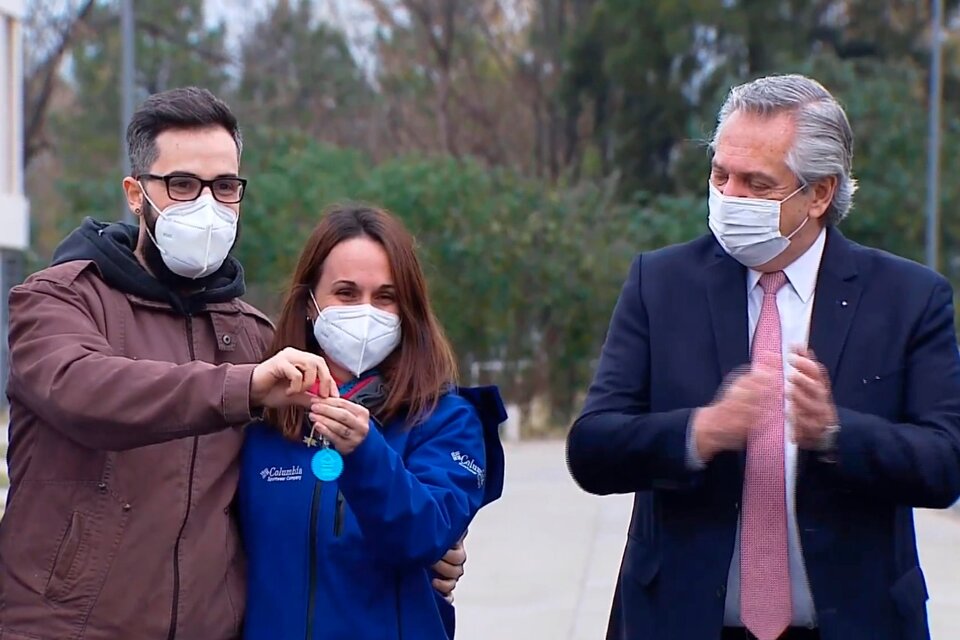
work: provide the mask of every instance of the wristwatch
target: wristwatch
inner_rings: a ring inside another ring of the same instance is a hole
[[[823,462],[834,463],[836,462],[837,439],[840,428],[840,424],[833,424],[826,427],[818,448],[820,454],[820,458]]]

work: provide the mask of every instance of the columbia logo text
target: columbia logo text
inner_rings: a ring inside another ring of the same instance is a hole
[[[303,469],[298,465],[293,465],[289,467],[268,467],[263,469],[259,474],[262,479],[268,482],[301,481],[303,474]]]
[[[453,461],[457,462],[460,466],[476,476],[478,484],[478,488],[482,488],[485,480],[485,472],[473,459],[459,451],[450,452]]]

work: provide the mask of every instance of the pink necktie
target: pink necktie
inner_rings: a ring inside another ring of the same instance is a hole
[[[777,383],[761,400],[759,423],[750,436],[747,446],[740,544],[741,618],[746,627],[760,640],[776,640],[791,622],[792,612],[788,551],[785,480],[784,443],[784,388],[780,318],[776,298],[777,292],[787,283],[786,275],[781,271],[762,275],[759,282],[764,293],[762,306],[752,345],[752,359],[756,361],[760,353],[767,353],[777,368]]]

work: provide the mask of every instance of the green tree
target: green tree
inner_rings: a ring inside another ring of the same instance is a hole
[[[354,151],[333,149],[303,135],[271,136],[250,141],[245,170],[252,180],[243,211],[243,237],[238,254],[254,282],[252,302],[273,311],[306,238],[327,205],[340,200],[362,200],[386,207],[402,218],[415,235],[436,309],[459,357],[462,371],[469,376],[474,363],[501,362],[503,369],[487,378],[503,384],[508,398],[525,405],[531,398],[549,399],[555,425],[568,420],[591,376],[591,367],[628,265],[638,249],[655,247],[689,238],[703,227],[703,202],[697,198],[649,198],[618,204],[615,181],[556,189],[507,168],[488,168],[475,161],[409,155],[376,165]]]
[[[243,38],[241,45],[242,75],[235,102],[244,122],[306,132],[326,142],[367,149],[375,132],[376,109],[374,92],[355,61],[342,32],[316,19],[311,0],[277,0],[262,20],[256,23]]]
[[[595,149],[605,175],[615,171],[621,174],[624,194],[638,189],[664,193],[701,192],[704,173],[690,170],[702,161],[702,140],[712,131],[714,114],[728,86],[757,76],[796,69],[815,58],[830,54],[841,60],[872,61],[885,65],[913,64],[918,69],[924,68],[929,54],[928,5],[904,0],[847,0],[843,2],[812,2],[808,0],[789,0],[785,2],[701,0],[638,3],[625,0],[594,0],[590,16],[574,39],[562,92],[581,97],[580,107],[591,110],[593,126],[589,142]],[[947,78],[947,95],[960,97],[952,71]],[[947,2],[948,16],[956,11],[960,2]]]

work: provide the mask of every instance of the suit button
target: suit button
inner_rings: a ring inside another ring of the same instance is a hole
[[[99,482],[97,486],[98,490],[102,493],[105,493],[107,489],[107,484],[103,482]]]
[[[128,503],[125,503],[122,508],[124,512],[128,512],[132,509],[132,505]]]
[[[726,592],[726,586],[722,585],[717,589],[716,593],[717,597],[721,599],[725,596]]]

